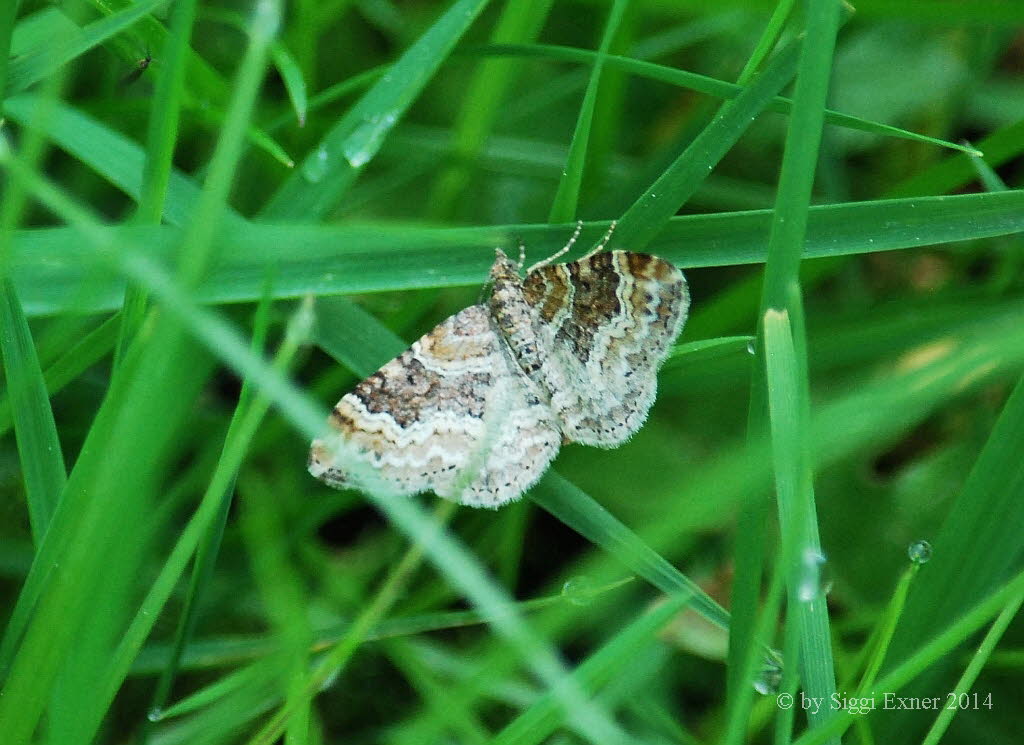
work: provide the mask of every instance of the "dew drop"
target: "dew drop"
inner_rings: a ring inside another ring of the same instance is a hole
[[[797,597],[802,602],[810,602],[828,593],[832,587],[832,581],[828,575],[826,558],[820,551],[814,548],[806,548],[803,554],[801,562],[801,574],[797,590]]]
[[[162,709],[158,707],[154,707],[148,711],[147,716],[148,721],[153,722],[157,722],[162,720],[164,716],[164,713]]]
[[[302,169],[303,176],[311,183],[319,183],[327,173],[329,157],[325,147],[320,146],[312,158],[307,158],[303,164]]]
[[[754,679],[753,684],[755,691],[762,695],[772,695],[778,692],[781,685],[783,670],[781,656],[778,652],[772,652],[766,656],[762,668]]]
[[[577,576],[571,578],[565,582],[562,588],[562,595],[570,604],[578,606],[588,606],[592,601],[595,589],[591,580],[585,576]]]
[[[353,168],[358,168],[364,165],[374,156],[381,146],[386,136],[397,120],[397,116],[394,112],[381,115],[374,115],[366,119],[357,126],[346,140],[344,151],[345,158]]]
[[[911,562],[917,565],[921,565],[926,563],[930,560],[932,553],[932,546],[927,540],[920,540],[911,544],[908,548],[908,556]]]
[[[747,354],[754,355],[756,351],[756,346],[755,341],[756,340],[752,339],[747,342],[746,348]]]

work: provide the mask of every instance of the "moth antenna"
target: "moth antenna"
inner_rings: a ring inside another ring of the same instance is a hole
[[[581,261],[589,258],[606,248],[617,226],[617,220],[613,220],[608,230],[597,245],[580,259]]]
[[[570,251],[580,236],[583,228],[583,221],[579,220],[576,224],[576,229],[566,244],[559,251],[545,259],[538,262],[528,268],[526,273],[528,274],[551,263],[565,254]]]
[[[477,300],[477,304],[483,304],[487,298],[492,288],[493,283],[488,279],[483,285],[478,296]]]

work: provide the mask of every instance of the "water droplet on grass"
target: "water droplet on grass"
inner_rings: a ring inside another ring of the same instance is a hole
[[[762,668],[758,674],[754,679],[753,684],[755,691],[762,695],[771,695],[777,693],[781,685],[783,670],[781,659],[781,655],[776,652],[766,655]]]
[[[592,582],[587,576],[578,576],[571,578],[565,582],[562,588],[562,596],[570,603],[577,606],[584,606],[589,605],[592,601],[594,593],[594,587]]]
[[[305,179],[312,183],[317,183],[321,181],[327,173],[329,158],[328,153],[325,147],[321,146],[312,157],[306,159],[301,170]]]
[[[346,140],[344,150],[345,158],[353,168],[358,168],[364,165],[374,156],[381,146],[386,136],[397,120],[397,115],[393,113],[382,114],[369,117],[357,126]]]
[[[802,602],[810,602],[828,593],[832,587],[832,581],[828,575],[826,558],[820,551],[814,548],[809,548],[804,551],[801,562],[801,574],[797,590],[797,597]]]
[[[926,563],[930,560],[932,553],[932,548],[929,542],[924,540],[920,540],[911,544],[908,548],[908,556],[912,563],[919,565]]]

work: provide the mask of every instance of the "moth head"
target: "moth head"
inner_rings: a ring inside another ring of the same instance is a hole
[[[514,279],[518,279],[519,265],[510,259],[501,248],[495,249],[496,257],[490,271],[489,279],[491,283],[496,283],[501,280]]]

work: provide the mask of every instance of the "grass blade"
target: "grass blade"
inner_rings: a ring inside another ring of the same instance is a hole
[[[1024,591],[1009,599],[1005,607],[993,623],[955,687],[949,694],[956,705],[951,707],[949,699],[922,742],[922,745],[938,745],[957,711],[960,710],[961,697],[969,696],[969,692],[1005,631],[1024,603]]]
[[[163,712],[180,667],[182,656],[193,635],[198,619],[198,604],[213,574],[232,501],[234,482],[234,477],[221,496],[220,506],[217,513],[196,549],[192,572],[167,662],[160,673],[149,708],[150,712]],[[221,459],[229,457],[228,446],[234,447],[244,418],[252,404],[252,391],[248,379],[244,379],[238,402],[229,424]],[[270,299],[270,282],[266,282],[267,289],[255,315],[253,324],[252,351],[255,356],[262,353],[269,323]],[[143,743],[147,742],[151,718],[147,718],[143,731],[139,739]]]
[[[139,0],[123,10],[89,24],[82,28],[69,39],[63,40],[55,47],[52,41],[26,53],[10,63],[7,82],[3,92],[4,99],[25,89],[53,73],[61,67],[130,27],[142,18],[165,4],[168,0]]]
[[[1024,444],[1024,379],[1020,379],[1007,401],[986,443],[933,543],[933,557],[923,569],[909,596],[892,644],[891,662],[899,661],[909,653],[915,641],[933,635],[944,619],[954,616],[1000,582],[1017,567],[1024,552],[1024,538],[1018,528],[1024,520],[1024,463],[1018,456]]]
[[[783,556],[787,564],[788,606],[787,625],[796,623],[799,629],[801,679],[808,696],[828,702],[836,689],[827,606],[820,588],[821,554],[814,497],[810,425],[810,396],[807,367],[806,336],[799,279],[799,267],[807,234],[808,212],[819,153],[835,40],[840,20],[840,4],[831,0],[819,0],[808,5],[805,38],[801,54],[769,242],[762,299],[762,332],[766,393],[752,392],[753,407],[767,398]],[[810,728],[818,727],[834,713],[830,706],[807,712]],[[752,411],[752,421],[761,415]],[[754,423],[755,437],[761,431]],[[753,385],[760,386],[758,374]]]
[[[281,3],[270,0],[257,4],[249,26],[249,43],[240,64],[236,82],[224,124],[211,159],[206,183],[182,242],[177,264],[178,275],[186,286],[193,286],[205,275],[213,257],[213,240],[220,223],[243,149],[244,138],[265,72],[270,47],[278,31],[281,13]]]
[[[598,51],[594,59],[589,79],[571,140],[568,155],[548,217],[549,222],[556,223],[571,222],[576,216],[576,211],[587,155],[593,118],[606,57],[628,6],[628,0],[614,0],[605,25]]]
[[[429,200],[431,214],[439,216],[450,214],[468,186],[470,178],[469,164],[474,162],[498,119],[501,104],[517,72],[516,66],[505,61],[483,60],[479,66],[467,88],[465,100],[452,130],[453,162],[435,179]],[[529,42],[536,38],[548,16],[553,0],[507,0],[490,40],[495,43],[516,42]]]
[[[263,218],[281,220],[327,215],[365,165],[373,158],[392,129],[418,96],[463,34],[487,4],[488,0],[455,0],[451,6],[394,64],[386,75],[375,83],[328,133],[275,194],[263,211]]]
[[[1024,592],[1024,573],[1020,573],[964,612],[955,617],[938,634],[916,649],[914,653],[878,681],[872,697],[876,708],[880,708],[882,692],[898,692],[910,681],[931,665],[957,647],[990,619],[1017,602]],[[848,710],[839,712],[821,727],[808,731],[796,740],[792,745],[819,745],[831,738],[842,734],[860,714],[854,714]]]
[[[771,63],[740,94],[724,103],[712,121],[636,201],[626,211],[619,220],[615,238],[617,243],[629,246],[631,250],[644,250],[670,219],[693,194],[714,167],[735,143],[755,118],[791,79],[795,72],[799,45],[794,43],[778,53]]]
[[[58,500],[67,479],[61,447],[45,383],[29,328],[13,285],[6,276],[0,279],[0,351],[2,355],[9,405],[17,441],[18,451],[32,531],[36,545],[40,544],[55,511]]]
[[[175,4],[170,31],[163,55],[166,61],[158,77],[153,99],[154,103],[148,124],[146,157],[142,175],[142,188],[136,220],[142,224],[160,225],[167,194],[178,130],[178,122],[184,88],[184,78],[188,47],[196,6],[195,0],[184,0]],[[122,311],[118,342],[115,351],[115,368],[141,325],[146,305],[145,293],[130,285],[126,291]]]
[[[295,114],[298,126],[302,128],[305,124],[308,107],[306,85],[297,62],[284,45],[277,41],[270,49],[271,58],[283,81]]]
[[[263,267],[269,262],[277,266],[276,298],[292,298],[310,294],[335,294],[483,284],[490,264],[489,253],[480,246],[514,246],[519,235],[526,241],[528,260],[545,258],[562,246],[571,226],[521,225],[443,229],[386,225],[252,225],[236,224],[224,230],[216,265],[197,289],[197,297],[204,303],[255,301],[260,297]],[[1006,192],[864,202],[813,207],[809,210],[804,259],[871,253],[1019,233],[1024,229],[1024,190]],[[82,310],[109,310],[118,308],[123,282],[111,274],[97,274],[78,262],[67,262],[65,248],[87,239],[76,227],[15,232],[13,237],[12,274],[26,313],[30,317],[66,308],[68,296],[89,279],[90,295]],[[683,267],[725,266],[763,262],[772,213],[765,211],[675,217],[647,249]],[[146,244],[149,256],[164,259],[179,239],[176,228],[103,227],[112,241]],[[606,222],[585,224],[581,241],[596,241],[609,229]],[[438,251],[445,252],[439,265]]]
[[[102,177],[114,186],[138,201],[142,199],[146,155],[144,150],[136,143],[75,108],[58,102],[46,117],[41,117],[42,107],[49,106],[33,94],[24,94],[4,100],[4,113],[13,120],[29,128],[44,127],[40,131],[69,154],[95,169]],[[194,212],[200,191],[193,181],[176,169],[170,172],[163,207],[163,217],[167,222],[177,225],[186,224]],[[238,217],[229,210],[227,218]]]
[[[628,665],[643,645],[651,643],[651,638],[683,608],[688,600],[679,594],[671,596],[652,610],[641,614],[577,667],[573,674],[581,689],[595,697]],[[565,714],[554,697],[549,694],[544,696],[517,717],[493,738],[494,745],[529,745],[546,740],[563,721]]]
[[[321,690],[327,680],[341,671],[357,648],[366,638],[373,626],[377,625],[398,599],[412,575],[422,562],[424,550],[422,545],[414,543],[406,551],[402,558],[390,571],[371,601],[348,628],[345,633],[316,666],[311,675],[297,686],[285,707],[280,710],[248,741],[250,745],[270,745],[277,740],[293,717],[305,708],[316,693]],[[448,522],[455,508],[455,504],[442,502],[436,508],[431,526],[432,530],[440,530]]]
[[[646,79],[654,80],[724,99],[736,98],[744,89],[743,85],[627,56],[608,54],[605,58],[605,65]],[[827,109],[825,113],[826,120],[829,124],[883,136],[909,140],[976,155],[985,144],[981,143],[978,148],[948,141],[833,110]],[[488,56],[507,56],[550,59],[592,65],[597,57],[594,51],[572,47],[544,44],[500,44],[494,43],[471,51]],[[766,109],[788,115],[792,107],[792,99],[775,95]],[[909,191],[899,196],[909,196],[919,191]],[[984,150],[987,158],[989,150]]]
[[[94,708],[92,719],[80,724],[90,735],[99,726],[102,716],[112,701],[133,660],[158,619],[160,612],[185,569],[200,541],[210,530],[247,449],[270,405],[270,401],[263,397],[256,397],[240,420],[233,439],[226,441],[224,450],[202,499],[162,567],[159,575],[138,608],[103,672],[99,682],[100,700]],[[311,315],[308,306],[299,309],[291,323],[285,340],[275,357],[273,368],[279,371],[285,368],[292,360],[301,342],[306,338],[311,321]]]
[[[933,194],[950,192],[973,180],[977,176],[970,154],[958,154],[944,160],[908,178],[891,189],[890,196],[903,197],[921,194]],[[1020,120],[985,137],[977,143],[977,149],[982,152],[986,163],[993,167],[1004,164],[1024,151],[1024,120]]]
[[[104,322],[83,337],[49,366],[43,373],[43,379],[47,395],[52,396],[90,367],[101,359],[112,349],[116,339],[120,319],[113,317]],[[13,425],[13,416],[9,396],[0,396],[0,435],[5,434]]]
[[[727,629],[729,625],[729,614],[694,582],[681,573],[600,505],[574,485],[556,473],[550,471],[530,493],[531,499],[564,523],[613,556],[666,594],[683,597],[694,609],[714,624]]]

